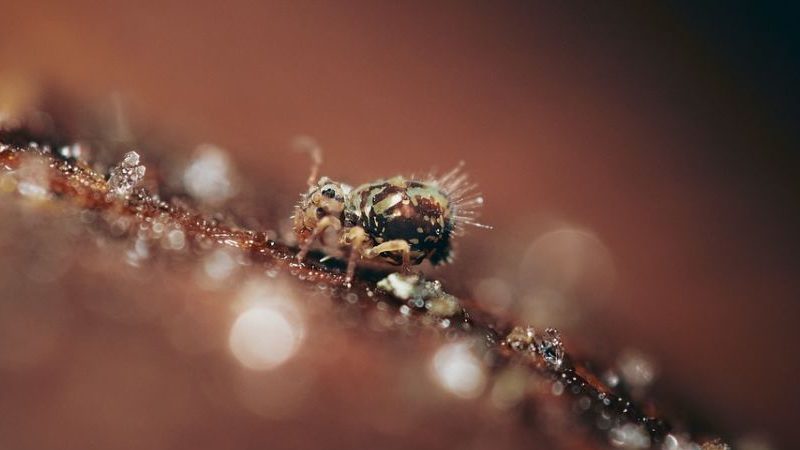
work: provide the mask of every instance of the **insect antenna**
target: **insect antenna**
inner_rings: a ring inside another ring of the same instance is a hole
[[[309,176],[307,181],[308,186],[311,187],[315,185],[317,181],[319,173],[319,169],[323,161],[322,154],[322,150],[318,143],[313,138],[306,136],[297,136],[292,141],[292,147],[295,151],[306,152],[310,155],[312,162]]]

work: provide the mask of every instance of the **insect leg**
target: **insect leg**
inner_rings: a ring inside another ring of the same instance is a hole
[[[387,241],[368,249],[364,252],[364,256],[371,258],[375,257],[384,252],[399,251],[402,253],[402,266],[404,270],[408,270],[411,266],[410,261],[410,254],[411,250],[410,245],[406,240],[400,239],[396,239]]]
[[[347,283],[351,282],[355,271],[356,263],[357,258],[362,255],[365,244],[368,240],[368,236],[365,230],[359,226],[355,226],[347,229],[342,237],[342,242],[350,247],[350,252],[349,256],[345,281]]]
[[[298,261],[302,261],[305,257],[310,249],[311,246],[324,231],[327,227],[332,227],[338,232],[342,227],[341,223],[338,218],[331,216],[326,216],[319,220],[311,234],[306,241],[302,244],[299,252],[298,252],[296,257]]]

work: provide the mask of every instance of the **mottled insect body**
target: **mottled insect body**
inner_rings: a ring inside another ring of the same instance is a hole
[[[377,245],[394,240],[402,240],[409,244],[408,258],[410,264],[418,264],[427,259],[435,265],[448,261],[450,253],[450,239],[455,227],[449,198],[439,187],[429,182],[412,181],[399,176],[390,179],[363,185],[353,191],[349,197],[350,203],[346,209],[345,226],[361,226]],[[403,251],[384,251],[379,255],[382,259],[397,265],[403,264]]]
[[[477,208],[482,202],[482,197],[475,192],[475,185],[467,182],[467,176],[461,172],[461,165],[441,177],[429,176],[421,180],[410,179],[400,176],[361,185],[355,188],[323,177],[316,181],[316,164],[309,179],[309,189],[302,197],[293,216],[294,230],[301,245],[297,258],[303,260],[313,242],[322,237],[325,230],[330,227],[337,231],[340,245],[350,249],[347,276],[348,281],[352,279],[357,258],[377,259],[407,268],[427,260],[436,265],[448,262],[452,259],[452,238],[463,230],[464,225],[487,227],[476,222]]]

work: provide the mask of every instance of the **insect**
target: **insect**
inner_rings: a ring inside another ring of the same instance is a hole
[[[427,259],[434,265],[450,262],[453,256],[452,239],[462,233],[465,225],[490,228],[477,222],[477,209],[483,202],[481,195],[475,191],[475,184],[469,183],[467,175],[462,172],[463,162],[452,170],[439,177],[432,175],[419,179],[397,176],[368,183],[355,187],[323,177],[318,178],[318,169],[321,163],[321,151],[315,146],[309,149],[314,161],[308,183],[308,190],[294,209],[293,228],[300,244],[297,260],[302,262],[315,241],[321,241],[326,229],[331,228],[336,231],[339,246],[350,249],[345,280],[348,284],[353,278],[357,260],[361,258],[381,260],[390,264],[402,266],[405,271]]]

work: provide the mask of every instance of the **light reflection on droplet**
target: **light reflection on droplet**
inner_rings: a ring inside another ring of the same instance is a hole
[[[18,176],[17,189],[20,194],[25,197],[36,200],[46,199],[49,194],[48,165],[40,158],[25,158],[22,163],[18,171]]]
[[[74,144],[62,146],[56,150],[62,157],[85,161],[88,160],[88,146],[84,143],[79,142],[75,142]]]
[[[609,369],[603,374],[602,379],[609,387],[613,388],[617,387],[620,381],[619,375],[613,370]]]
[[[174,250],[182,250],[185,245],[185,234],[182,230],[178,229],[173,229],[166,234],[166,240],[162,243],[162,247]]]
[[[624,425],[612,428],[609,432],[609,442],[614,446],[629,449],[642,449],[650,447],[650,439],[643,426],[627,423]]]
[[[236,263],[230,252],[224,249],[219,249],[206,256],[203,262],[204,273],[211,279],[215,281],[221,281],[229,277],[236,267]]]
[[[645,354],[633,349],[628,349],[619,356],[617,363],[620,374],[627,384],[635,388],[645,388],[651,384],[656,376],[657,371],[654,363]]]
[[[188,193],[197,199],[210,204],[218,204],[235,195],[237,189],[233,180],[233,171],[226,152],[212,144],[202,144],[196,148],[194,158],[185,170],[183,176],[183,181]]]
[[[278,282],[255,279],[245,283],[239,292],[237,300],[232,305],[237,314],[229,335],[229,345],[235,357],[246,367],[256,370],[269,370],[277,367],[289,360],[299,349],[305,333],[305,320],[290,290],[283,288]]]
[[[147,239],[142,238],[138,238],[134,243],[131,249],[126,252],[126,261],[131,265],[138,268],[142,261],[146,259],[150,256],[150,252]]]
[[[446,390],[456,396],[467,399],[475,398],[481,394],[486,383],[486,375],[485,370],[479,359],[473,353],[470,349],[470,344],[465,342],[458,342],[442,346],[435,354],[433,360],[433,367],[436,381]]]
[[[671,433],[666,435],[662,444],[661,447],[662,450],[700,450],[700,446],[691,441],[688,437]]]
[[[577,228],[565,226],[541,235],[527,248],[520,267],[521,279],[528,284],[532,282],[540,288],[548,288],[561,293],[568,293],[590,291],[596,296],[609,292],[615,280],[615,268],[610,251],[594,233]]]
[[[271,370],[281,365],[291,358],[298,349],[302,335],[286,314],[276,308],[268,306],[255,306],[239,314],[231,329],[229,339],[229,346],[234,355],[241,364],[253,370]]]

